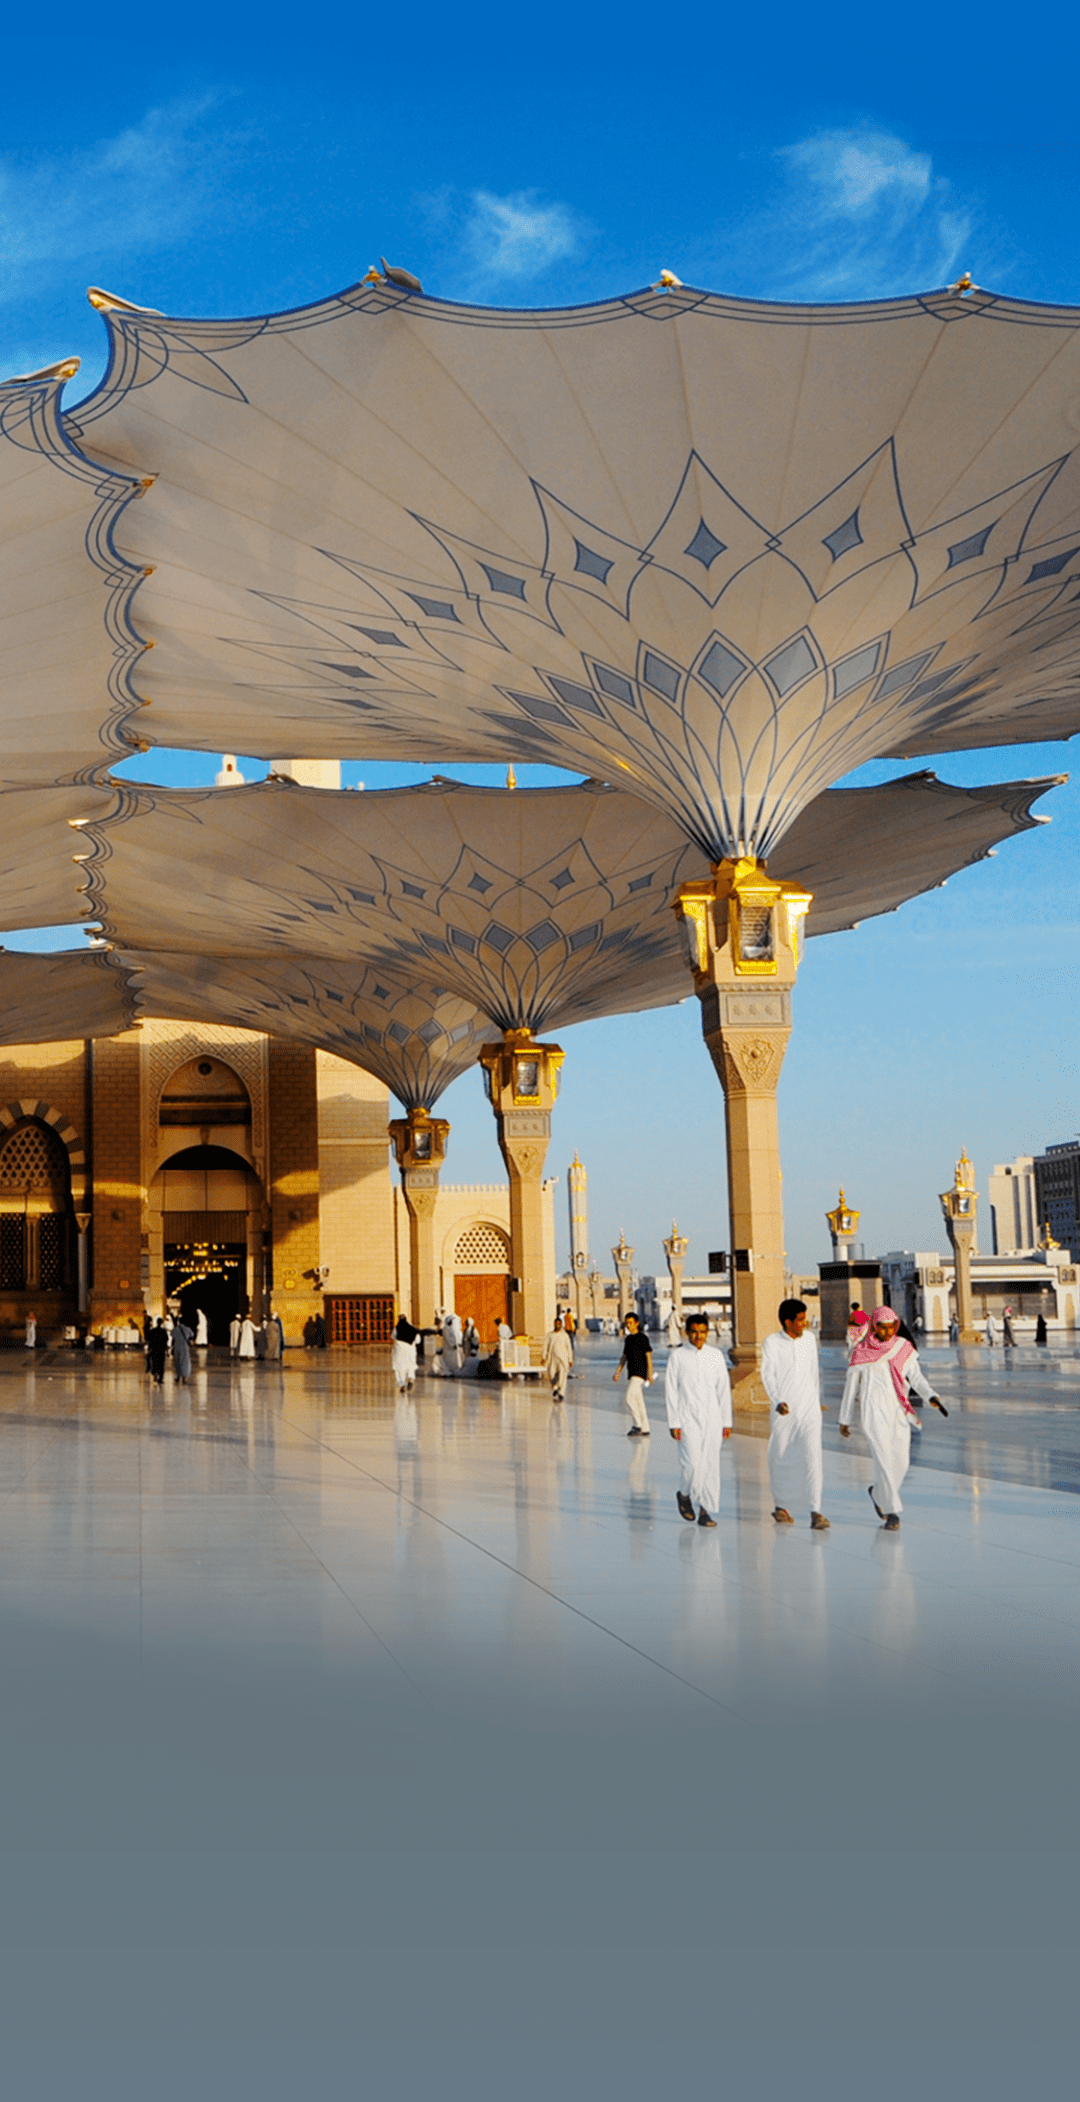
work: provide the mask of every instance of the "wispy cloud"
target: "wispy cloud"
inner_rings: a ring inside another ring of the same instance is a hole
[[[931,156],[896,136],[867,127],[821,132],[781,149],[776,156],[781,178],[780,192],[769,218],[774,279],[785,296],[835,298],[884,296],[942,284],[964,267],[973,225],[973,211],[956,197],[947,181],[935,173]]]
[[[528,189],[499,194],[482,188],[467,194],[445,188],[418,201],[438,247],[442,287],[458,297],[475,298],[534,283],[559,263],[571,261],[584,251],[592,230],[586,221],[563,202],[545,200],[536,190]]]
[[[6,299],[20,298],[79,261],[91,272],[97,264],[114,263],[176,242],[207,214],[220,192],[225,140],[209,135],[206,120],[221,98],[215,95],[149,110],[137,124],[70,155],[0,153],[0,279]]]
[[[562,203],[544,204],[535,191],[520,191],[501,196],[485,190],[474,191],[466,224],[467,243],[475,269],[495,279],[525,281],[541,275],[555,263],[574,254],[580,246],[582,229],[574,214]]]

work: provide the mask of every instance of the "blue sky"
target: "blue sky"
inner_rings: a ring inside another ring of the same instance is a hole
[[[1075,13],[1051,4],[1023,24],[979,10],[685,6],[676,13],[611,6],[454,12],[421,4],[402,10],[189,7],[175,17],[145,12],[116,32],[66,18],[61,32],[6,33],[0,145],[0,375],[29,370],[76,351],[84,361],[74,394],[97,381],[105,334],[83,295],[91,282],[172,313],[252,313],[299,304],[356,280],[380,253],[415,270],[436,294],[517,306],[594,299],[651,281],[662,266],[717,290],[787,299],[869,297],[937,285],[969,266],[977,281],[1019,296],[1080,302]],[[1078,1130],[1075,850],[1080,798],[1070,785],[1042,805],[1055,820],[896,916],[809,946],[797,994],[797,1024],[781,1088],[789,1254],[800,1267],[828,1252],[821,1216],[841,1179],[863,1210],[867,1247],[941,1245],[936,1196],[963,1141],[984,1180],[991,1163]],[[576,1147],[590,1167],[593,1248],[602,1258],[623,1226],[649,1270],[674,1212],[691,1238],[691,1268],[726,1241],[721,1099],[690,1003],[670,1011],[566,1032],[567,1065],[549,1167],[562,1177]],[[477,1079],[468,1075],[443,1100],[453,1124],[451,1176],[472,1182],[503,1173]],[[1042,746],[933,762],[941,777],[967,783],[1068,770],[1076,748]],[[208,780],[215,762],[150,756],[136,770],[157,779]],[[422,777],[419,768],[350,768],[370,786]]]

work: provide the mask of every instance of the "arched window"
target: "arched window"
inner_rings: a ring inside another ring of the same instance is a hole
[[[67,1219],[68,1163],[64,1147],[48,1126],[31,1118],[15,1128],[0,1147],[0,1288],[43,1291],[62,1290],[67,1281],[68,1223]]]

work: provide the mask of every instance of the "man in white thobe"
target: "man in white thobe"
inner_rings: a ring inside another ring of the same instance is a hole
[[[444,1315],[442,1326],[442,1351],[445,1376],[453,1376],[460,1372],[462,1361],[463,1326],[458,1313],[447,1310]]]
[[[707,1345],[709,1325],[706,1315],[696,1314],[686,1320],[687,1341],[669,1353],[665,1374],[665,1399],[670,1435],[680,1443],[680,1484],[676,1498],[681,1517],[692,1522],[697,1501],[699,1526],[714,1527],[721,1489],[721,1444],[731,1434],[732,1414],[731,1392],[727,1365],[721,1352]]]
[[[565,1401],[566,1385],[573,1362],[573,1348],[571,1339],[564,1327],[561,1314],[556,1314],[553,1330],[547,1336],[545,1340],[544,1371],[551,1385],[553,1402],[561,1403]]]
[[[874,1481],[869,1487],[870,1498],[887,1531],[898,1531],[903,1508],[900,1489],[909,1466],[912,1415],[909,1395],[913,1392],[944,1415],[948,1413],[923,1376],[915,1348],[899,1336],[899,1316],[884,1304],[874,1311],[869,1339],[857,1347],[848,1372],[840,1412],[840,1434],[847,1440],[857,1402],[860,1410],[862,1427],[874,1461]]]
[[[767,1337],[762,1350],[761,1377],[771,1404],[772,1417],[768,1454],[770,1488],[773,1500],[773,1519],[781,1525],[794,1522],[783,1500],[783,1476],[798,1469],[806,1485],[813,1530],[829,1530],[829,1522],[821,1510],[823,1474],[821,1413],[818,1348],[814,1335],[806,1330],[807,1308],[801,1300],[785,1300],[779,1307],[780,1331]]]

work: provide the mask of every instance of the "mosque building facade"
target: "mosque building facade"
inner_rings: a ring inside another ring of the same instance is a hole
[[[145,1312],[161,1313],[168,1301],[207,1312],[213,1342],[224,1342],[235,1310],[278,1311],[289,1342],[300,1343],[311,1317],[323,1312],[331,1342],[381,1342],[410,1294],[408,1222],[401,1189],[391,1179],[387,1129],[391,1105],[386,1086],[354,1063],[304,1044],[226,1025],[147,1020],[113,1038],[4,1047],[0,1052],[0,1338],[19,1341],[32,1312],[45,1339],[74,1330],[141,1327]],[[435,1218],[439,1301],[473,1317],[485,1337],[505,1315],[510,1281],[509,1196],[506,1184],[440,1187]],[[547,1297],[555,1302],[554,1224],[551,1185],[545,1192]]]

